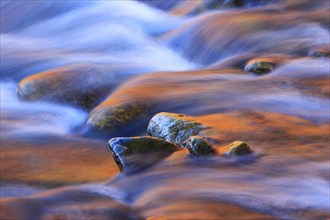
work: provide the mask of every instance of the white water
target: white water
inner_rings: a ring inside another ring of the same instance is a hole
[[[16,85],[12,82],[1,82],[0,87],[1,97],[0,101],[1,107],[1,136],[3,139],[10,138],[8,139],[15,138],[22,136],[30,137],[42,135],[65,135],[71,133],[75,127],[80,125],[85,119],[88,113],[66,106],[53,104],[42,102],[36,102],[32,103],[19,101],[16,92]]]

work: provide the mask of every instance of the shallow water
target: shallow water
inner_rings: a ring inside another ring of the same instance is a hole
[[[329,58],[312,56],[312,52],[321,48],[329,51],[330,40],[329,25],[329,1],[286,0],[260,1],[256,0],[236,1],[167,1],[145,1],[1,1],[1,198],[1,219],[144,219],[151,216],[168,219],[330,219],[330,177],[329,156],[330,84],[329,80],[330,64]],[[246,140],[254,150],[254,154],[240,159],[230,159],[219,156],[197,159],[188,157],[186,151],[179,151],[152,167],[131,174],[119,173],[106,144],[108,139],[119,133],[124,136],[145,135],[148,120],[156,113],[162,111],[176,112],[195,116],[209,128],[203,135],[213,138],[218,149],[235,140]],[[129,123],[112,133],[105,133],[100,140],[97,132],[86,129],[89,119],[97,110],[110,106],[121,106],[127,103],[145,103],[149,108],[143,119]],[[112,83],[93,100],[92,108],[85,108],[71,99],[61,101],[63,91],[69,95],[76,94],[109,79]],[[37,100],[21,100],[17,93],[17,86],[22,79],[52,82],[40,92],[47,95]],[[267,75],[258,76],[244,72],[245,63],[253,59],[266,59],[276,64],[275,69]],[[93,70],[83,81],[73,76],[64,79],[62,85],[57,85],[56,77],[61,80],[61,67],[73,67],[80,71]]]

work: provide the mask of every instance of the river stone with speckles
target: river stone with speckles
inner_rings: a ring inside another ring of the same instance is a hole
[[[246,155],[252,153],[252,151],[249,145],[246,143],[242,141],[236,141],[228,145],[224,148],[224,154],[228,156],[241,156]]]
[[[188,151],[189,151],[190,155],[198,157],[201,156],[213,155],[217,154],[217,152],[210,142],[209,142],[204,138],[200,136],[192,136],[188,138],[183,144],[184,147],[187,147]]]
[[[191,136],[198,135],[202,129],[206,128],[205,126],[198,122],[192,117],[181,114],[163,112],[155,115],[150,121],[147,129],[147,133],[152,136],[156,137],[163,138],[168,141],[175,143],[182,146],[183,142]]]
[[[160,138],[145,136],[141,137],[119,137],[110,139],[108,143],[114,159],[116,163],[121,171],[128,170],[134,170],[146,167],[151,165],[163,159],[181,148],[176,145]]]
[[[275,64],[271,62],[259,60],[252,60],[248,62],[245,68],[245,71],[249,73],[252,73],[258,75],[263,75],[269,73],[274,70],[275,66]]]

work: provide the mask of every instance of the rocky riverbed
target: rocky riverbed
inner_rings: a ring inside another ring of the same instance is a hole
[[[21,1],[7,0],[1,2],[1,144],[0,189],[1,219],[19,220],[54,219],[176,219],[325,219],[330,219],[330,146],[329,138],[330,104],[330,28],[330,2],[325,0],[203,0],[71,1]]]

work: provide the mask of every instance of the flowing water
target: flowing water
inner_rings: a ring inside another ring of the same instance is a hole
[[[1,1],[1,219],[146,219],[230,219],[330,219],[330,179],[329,133],[330,57],[315,55],[315,51],[330,51],[330,3],[326,0],[238,0],[165,1],[157,0],[135,1]],[[119,127],[121,136],[145,135],[148,120],[157,112],[165,111],[182,113],[195,116],[210,128],[207,135],[217,141],[216,145],[219,149],[234,140],[246,140],[256,152],[252,155],[238,159],[229,159],[221,156],[197,159],[187,157],[185,152],[179,151],[154,166],[136,173],[119,173],[106,144],[115,133],[100,136],[86,128],[92,113],[105,106],[119,106],[131,102],[147,103],[150,108],[144,119]],[[19,98],[16,87],[22,79],[51,81],[39,92],[48,94],[47,98],[27,101]],[[244,72],[245,63],[253,59],[266,59],[277,65],[270,74],[258,76]],[[60,98],[62,93],[78,94],[102,86],[102,90],[88,107]],[[55,89],[51,85],[68,70],[61,67],[71,68],[79,72],[90,72],[86,79],[73,75]],[[32,77],[28,77],[41,72],[54,71]]]

